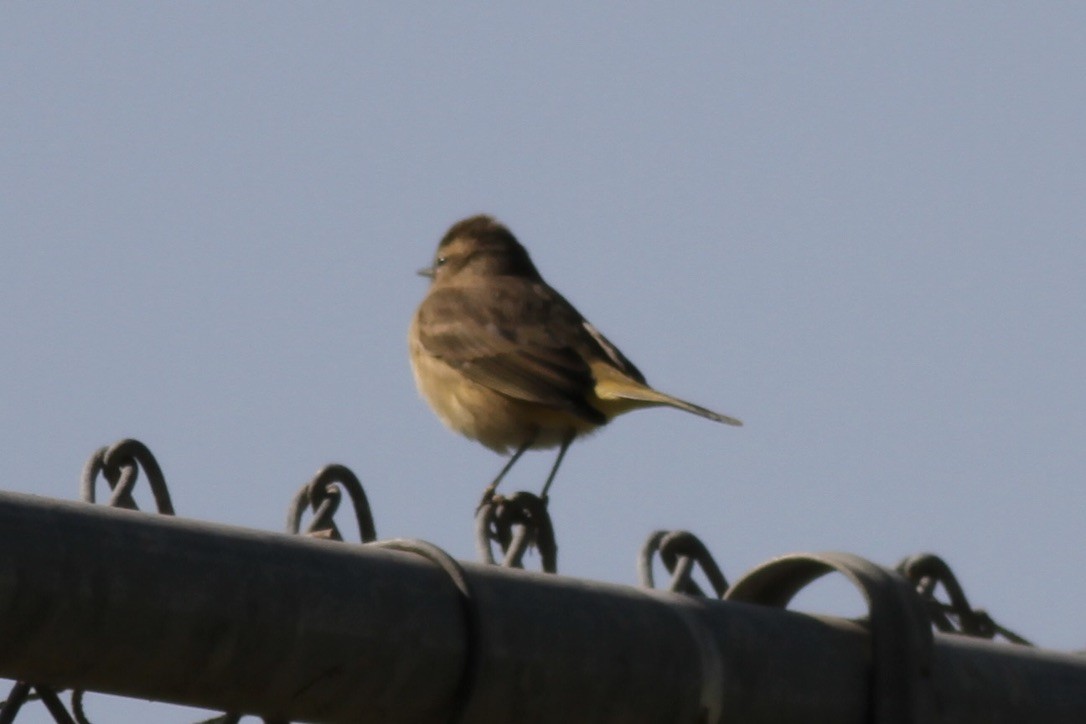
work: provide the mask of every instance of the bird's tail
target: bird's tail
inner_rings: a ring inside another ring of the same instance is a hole
[[[634,409],[649,406],[668,406],[683,410],[719,422],[735,426],[742,426],[742,422],[736,418],[719,413],[664,393],[625,377],[617,375],[606,375],[597,380],[594,391],[601,404],[602,411],[609,417]]]

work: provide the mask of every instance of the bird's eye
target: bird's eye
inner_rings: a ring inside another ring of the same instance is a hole
[[[441,256],[443,257],[437,257],[434,264],[435,268],[438,267],[443,266],[446,262],[447,261],[446,257]]]

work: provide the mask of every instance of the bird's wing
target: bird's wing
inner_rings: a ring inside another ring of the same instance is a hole
[[[612,343],[590,323],[584,320],[583,327],[586,334],[586,345],[595,352],[594,356],[599,358],[606,364],[614,368],[624,375],[642,384],[646,384],[646,379],[637,367]]]
[[[473,381],[512,398],[572,411],[590,421],[602,424],[607,418],[586,402],[596,384],[589,365],[578,349],[578,330],[584,320],[569,304],[546,285],[514,277],[490,278],[485,285],[434,287],[418,311],[419,340],[427,352],[460,371]]]

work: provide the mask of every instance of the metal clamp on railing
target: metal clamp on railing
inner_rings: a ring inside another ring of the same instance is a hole
[[[868,604],[867,625],[870,631],[872,652],[872,723],[877,724],[925,724],[934,720],[934,705],[930,679],[933,638],[930,625],[922,600],[910,584],[899,574],[854,555],[843,553],[793,554],[774,559],[751,571],[735,583],[725,595],[725,599],[785,608],[795,595],[811,582],[831,572],[840,572],[862,592]]]
[[[456,589],[463,617],[464,633],[464,661],[462,671],[450,709],[449,722],[453,724],[462,720],[469,705],[479,672],[480,646],[479,642],[482,626],[474,595],[463,567],[448,553],[434,544],[418,539],[390,539],[369,544],[375,547],[418,555],[432,562],[445,574]]]

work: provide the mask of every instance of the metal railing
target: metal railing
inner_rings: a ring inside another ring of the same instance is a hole
[[[346,467],[330,465],[299,491],[287,516],[291,536],[135,512],[131,488],[143,468],[160,512],[174,511],[161,472],[146,447],[130,439],[95,453],[84,472],[83,496],[92,502],[98,476],[110,484],[112,507],[0,492],[0,676],[17,680],[0,709],[0,724],[14,720],[22,703],[37,692],[56,722],[85,722],[81,691],[106,692],[227,711],[217,722],[237,721],[242,711],[272,722],[754,722],[913,723],[1086,722],[1086,656],[1038,650],[971,607],[947,564],[933,555],[911,557],[893,571],[845,553],[797,554],[774,559],[729,584],[704,545],[688,531],[651,534],[640,556],[641,589],[513,570],[530,544],[540,547],[543,569],[556,570],[556,546],[545,504],[525,493],[480,509],[475,525],[483,564],[461,563],[424,541],[379,541],[363,488]],[[810,582],[832,571],[843,575],[864,594],[869,614],[860,621],[805,615],[782,609]],[[344,544],[334,513],[349,499],[363,544]],[[667,591],[651,590],[656,557],[671,576]],[[56,693],[75,690],[70,713]]]

